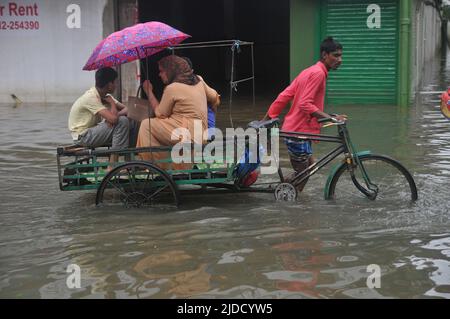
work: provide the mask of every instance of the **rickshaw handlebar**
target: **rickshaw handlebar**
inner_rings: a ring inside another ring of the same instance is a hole
[[[331,117],[329,117],[318,119],[318,123],[326,123],[330,122],[334,124],[340,125],[345,124],[345,121],[341,121],[336,118],[337,114],[330,114]]]

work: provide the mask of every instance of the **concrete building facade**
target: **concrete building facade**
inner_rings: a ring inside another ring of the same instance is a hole
[[[331,104],[383,104],[407,106],[418,89],[426,72],[427,62],[436,57],[440,51],[442,40],[441,32],[443,22],[437,9],[431,5],[431,1],[417,0],[291,0],[291,37],[290,42],[291,78],[301,69],[310,64],[319,57],[318,47],[321,39],[328,35],[334,37],[344,45],[344,63],[339,72],[330,74],[327,96],[327,102]],[[312,27],[305,28],[306,24]]]
[[[408,105],[413,93],[418,90],[428,61],[436,57],[441,46],[441,17],[429,1],[419,0],[282,0],[277,2],[254,0],[197,0],[193,2],[179,0],[155,1],[129,0],[0,0],[0,102],[12,102],[11,94],[15,95],[25,102],[71,102],[93,84],[94,72],[81,71],[83,66],[97,44],[112,32],[140,22],[161,21],[193,36],[188,40],[193,42],[230,39],[255,41],[255,66],[258,94],[279,92],[303,69],[317,61],[320,41],[330,34],[343,43],[345,48],[343,69],[330,76],[327,97],[328,104],[374,104]],[[229,78],[229,52],[218,51],[185,52],[192,57],[196,71],[205,76],[218,88]],[[120,96],[126,101],[127,96],[136,94],[140,78],[141,65],[137,62],[119,67],[121,78]],[[239,68],[245,77],[247,65]]]
[[[442,29],[445,33],[447,28],[442,28],[442,23],[446,26],[446,22],[441,20],[438,10],[425,1],[414,1],[412,9],[413,14],[412,25],[412,48],[411,52],[412,56],[412,63],[411,88],[413,94],[419,90],[422,84],[423,80],[429,78],[429,71],[433,71],[431,69],[426,67],[429,62],[440,55],[443,43],[443,38]]]
[[[73,0],[51,0],[41,1],[26,0],[10,1],[0,0],[0,7],[0,102],[12,102],[11,94],[15,95],[24,102],[34,102],[47,103],[72,101],[93,84],[93,73],[81,70],[95,47],[101,40],[115,29],[114,22],[114,8],[113,1],[103,0],[77,0],[75,5]]]

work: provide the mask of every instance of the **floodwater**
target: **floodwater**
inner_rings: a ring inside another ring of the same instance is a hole
[[[323,199],[323,188],[332,164],[313,176],[296,203],[278,203],[270,193],[209,194],[185,197],[180,208],[157,211],[119,208],[115,209],[95,208],[95,192],[60,192],[58,186],[55,152],[56,146],[71,142],[66,127],[69,105],[24,105],[14,108],[10,105],[1,106],[0,133],[0,297],[9,298],[360,298],[450,298],[450,122],[440,114],[437,94],[418,95],[413,107],[403,111],[395,107],[365,106],[334,107],[330,111],[349,114],[349,130],[357,148],[390,155],[403,163],[413,174],[419,190],[419,199],[416,203],[374,202],[351,196],[330,203]],[[270,101],[259,100],[254,108],[245,101],[238,102],[233,108],[235,124],[244,125],[251,120],[261,118]],[[444,62],[436,61],[428,76],[424,91],[441,91],[449,84],[450,70]],[[67,268],[71,263],[81,267],[81,289],[69,289],[66,283],[68,277]],[[381,271],[380,288],[368,289],[367,281],[372,270],[368,265],[378,265]],[[228,108],[224,106],[219,117],[222,127],[227,124]],[[329,145],[323,143],[314,146],[317,155],[323,154]],[[284,152],[281,165],[289,171],[289,163]]]

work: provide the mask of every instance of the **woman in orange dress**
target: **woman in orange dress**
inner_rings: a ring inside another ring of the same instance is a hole
[[[220,101],[218,93],[207,85],[195,74],[185,59],[174,55],[170,55],[160,60],[158,64],[159,68],[159,75],[162,81],[166,85],[160,102],[158,101],[153,92],[153,86],[147,79],[142,86],[148,97],[149,102],[155,113],[155,118],[145,119],[141,123],[137,141],[137,147],[141,147],[172,146],[180,142],[191,142],[203,144],[204,140],[203,132],[208,129],[207,103],[216,104]],[[157,161],[168,157],[167,152],[155,152],[151,153],[141,153],[140,155],[143,160],[152,161]],[[183,140],[181,138],[172,139],[172,132],[179,128],[184,128],[188,130],[190,134],[190,140]],[[185,169],[193,165],[177,165],[176,169]],[[194,128],[197,121],[197,128],[201,128],[202,132],[194,132]],[[161,163],[157,165],[163,168],[169,167]]]

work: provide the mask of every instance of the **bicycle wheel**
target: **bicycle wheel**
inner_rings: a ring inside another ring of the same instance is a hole
[[[360,156],[359,158],[372,184],[374,184],[378,190],[375,198],[371,198],[380,201],[389,201],[395,203],[403,201],[415,201],[418,197],[416,185],[413,178],[407,169],[401,164],[393,159],[383,155],[368,154]],[[351,177],[349,165],[345,162],[336,172],[331,181],[326,196],[327,199],[350,199],[356,196],[369,198],[357,188]],[[367,189],[360,166],[353,167],[355,177],[360,185]]]
[[[137,208],[151,206],[179,206],[179,193],[176,185],[168,174],[159,168],[149,163],[143,162],[131,162],[119,166],[112,170],[102,181],[97,191],[96,204],[103,206],[113,206],[118,204],[122,204],[126,207],[133,207]]]

